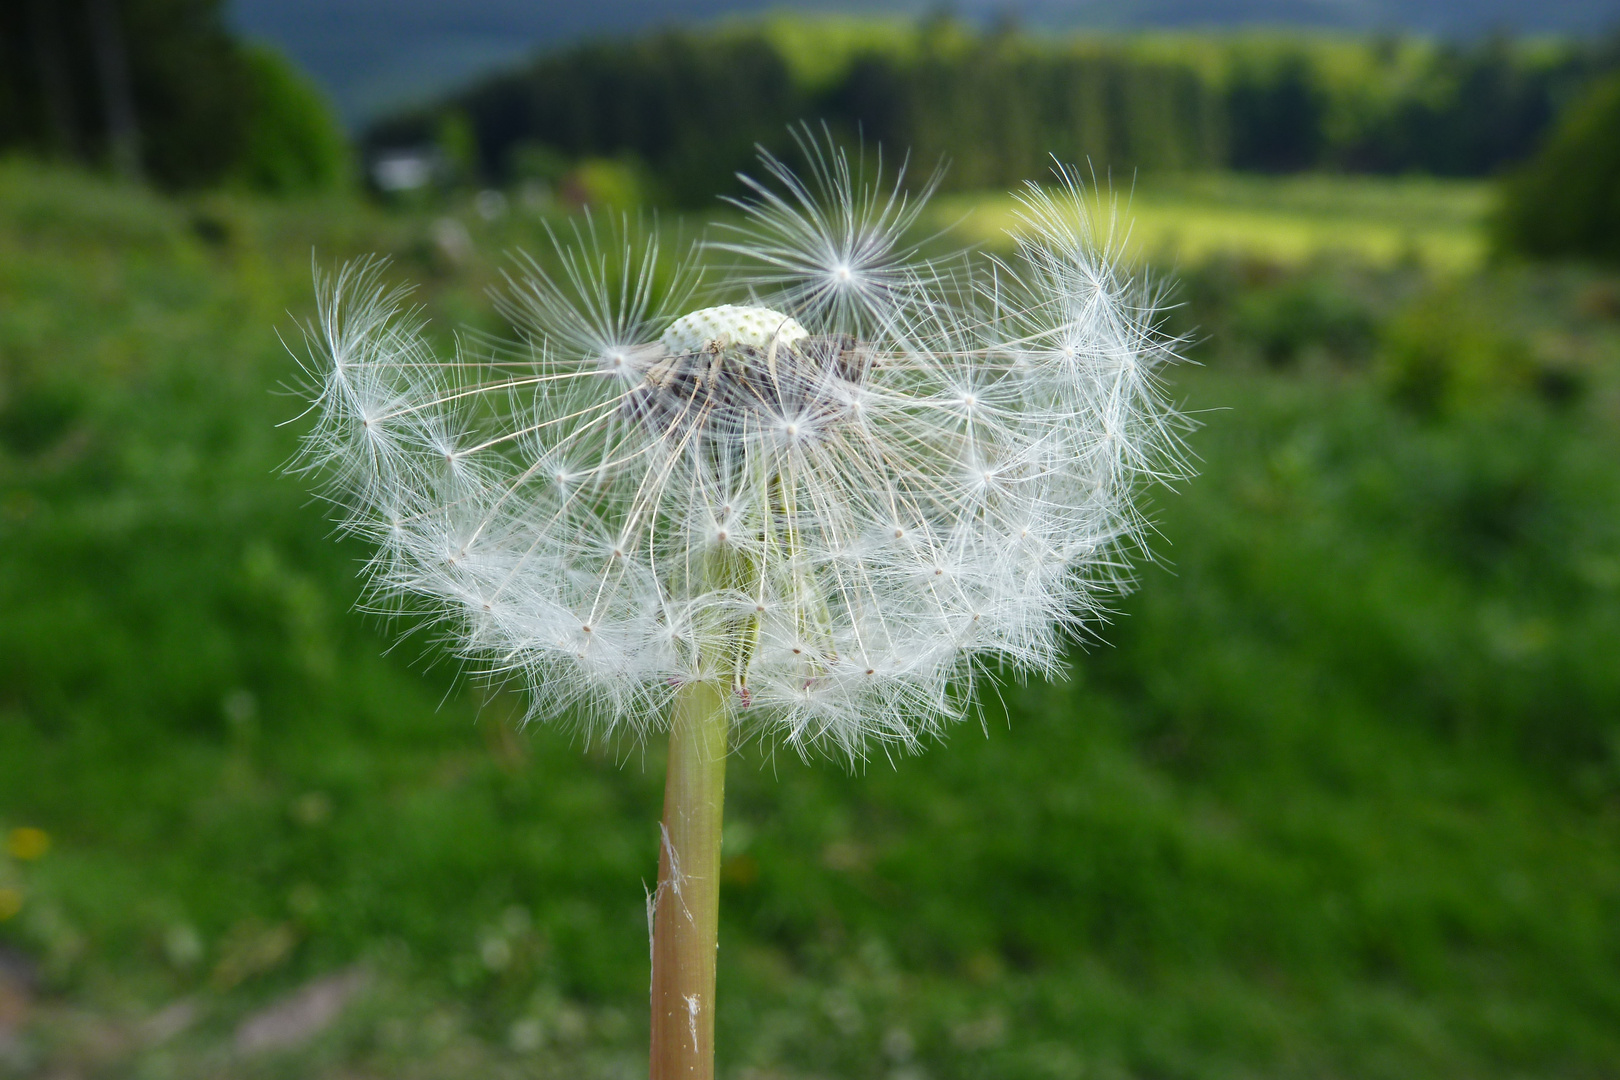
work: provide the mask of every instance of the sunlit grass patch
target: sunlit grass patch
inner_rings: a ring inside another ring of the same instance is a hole
[[[1325,176],[1271,177],[1213,174],[1178,177],[1113,178],[1098,178],[1104,215],[1114,199],[1128,251],[1160,265],[1186,265],[1225,255],[1242,255],[1295,266],[1325,255],[1345,256],[1383,268],[1410,262],[1435,271],[1462,272],[1482,266],[1487,246],[1480,224],[1489,206],[1490,188],[1481,182],[1407,178]],[[1003,243],[1003,231],[1016,225],[1013,201],[1005,195],[956,195],[940,200],[940,223],[960,220],[963,234],[974,242]]]

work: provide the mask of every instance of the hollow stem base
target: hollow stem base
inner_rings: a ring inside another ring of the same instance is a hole
[[[715,982],[722,820],[729,719],[726,696],[722,688],[710,682],[691,682],[677,696],[671,725],[658,884],[653,921],[651,1020],[651,1080],[712,1080]]]

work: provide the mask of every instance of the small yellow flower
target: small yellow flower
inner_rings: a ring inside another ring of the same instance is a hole
[[[30,861],[39,859],[47,853],[51,845],[51,837],[41,828],[24,826],[15,828],[10,831],[7,844],[7,853],[18,860]]]
[[[0,887],[0,923],[8,920],[16,915],[21,909],[23,902],[23,895],[20,889],[9,887]]]

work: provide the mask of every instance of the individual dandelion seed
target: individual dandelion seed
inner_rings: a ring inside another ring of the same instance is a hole
[[[653,937],[653,1075],[709,1075],[723,763],[734,736],[751,735],[855,761],[874,748],[912,750],[969,710],[973,677],[986,662],[1039,673],[1057,669],[1065,639],[1122,585],[1145,528],[1134,499],[1143,482],[1179,473],[1174,414],[1164,404],[1154,373],[1173,353],[1155,327],[1155,294],[1123,277],[1075,172],[1059,169],[1055,187],[1022,190],[1011,258],[927,260],[905,242],[926,196],[864,171],[832,146],[803,133],[804,180],[771,155],[725,236],[669,267],[655,242],[587,219],[556,245],[556,270],[527,261],[499,302],[522,336],[522,346],[439,357],[377,263],[358,264],[321,283],[307,466],[325,471],[348,525],[376,543],[370,587],[381,606],[423,597],[446,619],[462,654],[528,681],[534,715],[576,715],[593,735],[671,733],[658,892],[648,901]],[[703,281],[696,269],[706,250],[734,260],[719,280]]]

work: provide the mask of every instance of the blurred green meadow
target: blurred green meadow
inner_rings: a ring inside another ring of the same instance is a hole
[[[1574,266],[1491,263],[1481,235],[1489,194],[1475,182],[1213,176],[1120,182],[1134,252],[1176,281],[1169,326],[1189,339],[1170,386],[1191,417],[1198,477],[1154,498],[1159,557],[1059,683],[986,687],[982,717],[925,754],[842,769],[747,745],[730,768],[720,960],[719,1067],[736,1080],[1154,1077],[1614,1077],[1620,1067],[1620,278]],[[295,354],[312,304],[311,268],[374,252],[390,255],[444,341],[461,328],[501,333],[485,296],[516,249],[544,254],[547,216],[515,198],[487,219],[463,196],[435,209],[383,208],[344,197],[277,203],[221,194],[166,197],[15,159],[0,164],[0,840],[0,1074],[33,1077],[628,1077],[644,1075],[648,961],[643,887],[655,877],[662,747],[583,747],[561,726],[516,727],[518,693],[462,676],[428,636],[353,613],[363,548],[333,536],[326,508],[283,471],[302,429]],[[946,197],[930,223],[995,246],[1010,209],[1000,195]]]
[[[1446,274],[1480,269],[1489,251],[1481,224],[1490,206],[1491,190],[1485,182],[1315,174],[1276,176],[1230,173],[1205,173],[1110,176],[1103,172],[1092,180],[1109,195],[1092,201],[1096,218],[1128,258],[1172,269],[1234,254],[1294,269],[1330,257],[1384,270],[1409,263]],[[938,208],[963,237],[980,244],[996,244],[1017,223],[1014,197],[979,194],[942,197]]]

